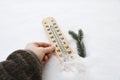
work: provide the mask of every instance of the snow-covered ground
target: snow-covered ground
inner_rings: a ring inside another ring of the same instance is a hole
[[[82,67],[81,62],[83,62],[85,66],[84,68],[79,67],[84,70],[82,71],[81,69],[81,74],[83,74],[85,70],[87,75],[88,76],[82,75],[88,79],[86,80],[120,80],[120,27],[120,1],[118,0],[58,0],[6,0],[0,0],[0,46],[1,44],[0,51],[0,61],[3,61],[9,54],[15,50],[20,49],[24,49],[25,45],[29,42],[38,41],[43,41],[48,42],[48,40],[43,29],[41,22],[43,18],[50,16],[54,17],[58,22],[63,32],[69,41],[72,46],[75,53],[76,53],[75,45],[75,41],[68,35],[68,30],[78,31],[78,29],[83,29],[85,35],[84,36],[84,40],[86,48],[87,53],[87,57],[78,61]],[[62,72],[61,76],[58,71],[60,71],[60,66],[59,62],[56,61],[54,62],[55,57],[53,56],[46,66],[46,74],[44,74],[48,77],[44,80],[48,80],[52,79],[55,80],[67,80],[65,79],[73,80],[78,80],[76,79],[74,77],[76,73],[77,76],[77,72],[76,72],[71,73],[70,71],[66,72]],[[56,74],[57,79],[52,74],[52,73]],[[82,76],[81,79],[78,76],[79,80],[82,80]],[[75,67],[77,63],[78,62],[76,62]],[[48,73],[50,74],[52,75],[48,75]]]

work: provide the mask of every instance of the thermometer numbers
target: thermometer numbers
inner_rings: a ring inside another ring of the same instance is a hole
[[[52,43],[53,43],[56,48],[55,52],[55,54],[56,52],[59,57],[63,57],[65,53],[68,54],[72,54],[73,53],[71,49],[68,44],[67,40],[66,39],[59,28],[58,24],[57,24],[56,20],[53,19],[55,18],[50,17],[43,20],[43,25],[46,30],[46,31],[51,42]]]

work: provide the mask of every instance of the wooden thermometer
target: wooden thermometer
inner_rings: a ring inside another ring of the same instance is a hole
[[[43,19],[42,23],[48,38],[51,44],[52,44],[56,47],[55,51],[55,55],[59,58],[63,58],[65,61],[68,60],[68,59],[73,57],[73,53],[72,49],[71,49],[69,44],[63,33],[61,31],[59,26],[56,21],[53,17],[48,17],[44,19]]]

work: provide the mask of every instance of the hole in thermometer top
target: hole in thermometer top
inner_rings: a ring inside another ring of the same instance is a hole
[[[52,44],[56,47],[55,52],[55,54],[59,57],[63,57],[67,56],[72,57],[73,55],[73,51],[70,46],[69,43],[60,29],[60,28],[56,21],[53,17],[48,17],[44,19],[43,19],[42,23],[48,38],[51,44]]]

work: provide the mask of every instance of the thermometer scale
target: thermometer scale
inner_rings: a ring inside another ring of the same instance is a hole
[[[67,61],[65,60],[73,57],[73,51],[70,46],[69,43],[60,29],[59,25],[58,24],[54,18],[52,17],[48,17],[44,19],[43,19],[42,23],[48,38],[51,44],[52,44],[56,47],[55,51],[55,55],[59,58],[64,58],[64,61]]]

